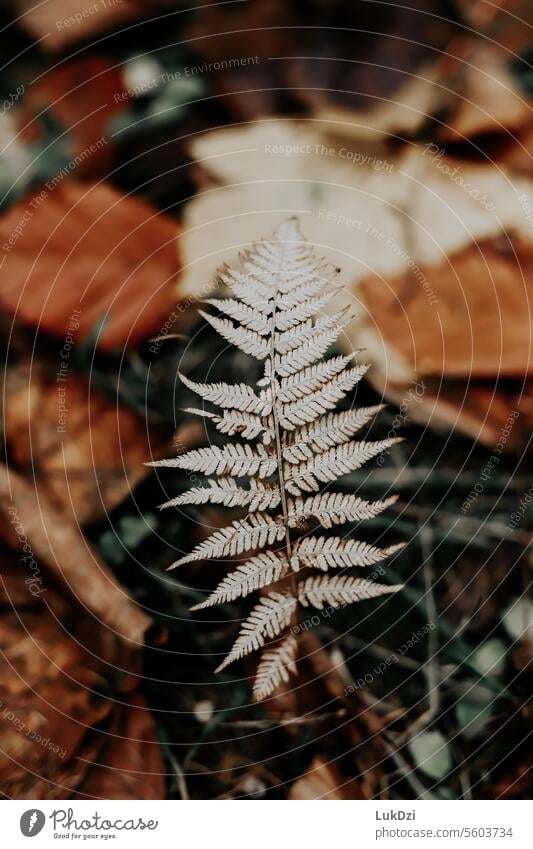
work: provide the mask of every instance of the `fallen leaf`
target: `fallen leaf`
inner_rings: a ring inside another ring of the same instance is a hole
[[[259,234],[271,232],[286,214],[300,214],[305,235],[332,262],[341,268],[346,298],[353,306],[357,317],[340,339],[350,349],[364,345],[366,359],[375,362],[368,375],[377,390],[401,403],[412,381],[423,380],[428,392],[419,403],[410,405],[409,416],[438,429],[453,427],[486,444],[495,444],[511,407],[524,414],[506,447],[520,446],[527,435],[532,409],[525,387],[497,388],[487,409],[487,386],[470,381],[474,378],[517,377],[523,379],[530,361],[530,268],[533,244],[527,210],[533,208],[533,184],[529,179],[509,177],[505,171],[447,156],[437,144],[417,145],[410,152],[389,157],[381,149],[324,135],[302,122],[257,121],[252,127],[220,130],[196,138],[190,152],[210,181],[185,209],[185,227],[178,244],[186,267],[179,290],[195,296],[223,263],[232,259],[236,249],[249,247]],[[333,306],[342,305],[341,294]]]
[[[122,709],[118,728],[102,751],[97,762],[92,764],[87,777],[77,795],[82,798],[115,799],[165,799],[164,767],[160,749],[154,733],[154,724],[150,711],[143,698],[137,693],[130,704]]]
[[[40,123],[44,120],[55,119],[60,128],[60,132],[66,134],[72,159],[67,166],[69,172],[75,170],[78,179],[105,176],[111,169],[115,152],[115,145],[108,133],[108,127],[113,118],[127,107],[127,98],[122,97],[124,86],[120,67],[101,56],[90,56],[76,59],[53,67],[40,76],[24,98],[18,114],[18,119],[22,137],[34,141],[45,132]]]
[[[533,601],[524,596],[514,599],[505,611],[502,617],[502,623],[508,635],[515,641],[526,641],[533,646]]]
[[[232,259],[237,248],[250,246],[260,233],[269,233],[286,214],[300,214],[306,237],[332,262],[342,268],[342,280],[355,299],[359,311],[359,283],[376,275],[389,279],[405,275],[410,260],[419,267],[439,266],[476,241],[493,239],[505,231],[517,233],[526,243],[531,237],[530,226],[524,213],[525,199],[533,206],[533,186],[529,180],[514,178],[489,167],[451,160],[427,145],[393,157],[355,142],[351,143],[323,135],[303,122],[257,121],[251,126],[219,130],[199,136],[191,145],[191,155],[211,180],[186,207],[183,232],[177,240],[185,271],[180,279],[181,295],[201,293],[222,262]]]
[[[27,482],[17,473],[0,464],[0,529],[2,536],[15,546],[20,535],[30,543],[34,558],[67,593],[71,593],[82,606],[93,615],[96,620],[106,626],[131,649],[143,648],[145,635],[152,624],[151,620],[128,596],[98,556],[81,532],[78,525],[72,522],[64,511],[58,510],[38,487]]]
[[[5,796],[18,799],[61,799],[85,797],[112,798],[129,798],[162,798],[162,758],[155,741],[151,716],[137,695],[127,695],[131,687],[131,677],[125,689],[124,663],[136,670],[135,687],[138,679],[139,665],[130,654],[127,661],[117,647],[116,638],[111,654],[99,630],[72,601],[62,597],[47,580],[38,596],[30,593],[26,581],[27,566],[14,564],[15,552],[4,553],[0,587],[4,589],[18,584],[19,590],[13,597],[10,590],[0,594],[0,646],[2,654],[2,674],[0,678],[0,743],[3,753],[0,769],[0,782]],[[94,762],[102,765],[91,769]]]
[[[64,370],[63,379],[58,382],[58,363],[42,357],[31,362],[22,361],[7,371],[5,381],[7,401],[4,412],[4,433],[13,467],[28,477],[33,477],[38,487],[59,510],[63,510],[71,522],[83,525],[103,518],[127,497],[148,472],[145,463],[161,442],[153,433],[148,437],[146,426],[135,414],[104,395],[96,386],[68,368]]]
[[[179,269],[174,244],[178,227],[177,222],[138,198],[123,195],[108,184],[82,184],[65,178],[53,189],[43,189],[11,208],[0,220],[0,241],[4,246],[4,260],[0,269],[2,277],[0,304],[20,322],[63,339],[70,331],[74,316],[76,325],[75,341],[79,343],[106,321],[98,337],[98,344],[106,348],[119,348],[156,334],[174,306],[172,291]]]
[[[105,2],[99,0],[91,5],[84,0],[48,0],[44,3],[35,4],[32,0],[12,0],[17,14],[21,17],[20,23],[32,37],[39,41],[44,51],[53,52],[63,50],[78,42],[91,39],[108,30],[150,14],[163,4],[146,2],[142,3],[135,0],[120,0],[120,2]]]
[[[477,44],[463,65],[460,81],[460,94],[455,103],[455,109],[450,110],[443,124],[437,131],[437,138],[446,143],[457,141],[463,142],[489,133],[512,135],[531,120],[531,105],[525,96],[517,88],[516,80],[511,71],[508,52],[495,45]]]
[[[510,236],[496,240],[478,240],[436,266],[420,265],[419,272],[423,276],[414,278],[406,274],[385,280],[377,275],[364,280],[360,290],[372,320],[372,330],[362,336],[362,344],[369,344],[373,332],[380,337],[371,342],[373,352],[378,345],[383,349],[382,360],[390,345],[404,365],[406,377],[445,376],[452,378],[463,377],[521,377],[532,371],[529,305],[533,296],[533,241],[519,240]],[[432,303],[426,288],[419,280],[426,280],[436,300]]]
[[[299,8],[278,0],[251,0],[247,4],[234,6],[216,2],[199,8],[186,35],[210,65],[211,82],[217,92],[225,96],[225,107],[241,119],[254,120],[264,115],[307,111],[320,122],[339,108],[350,115],[352,125],[357,122],[357,114],[370,112],[384,100],[388,105],[401,99],[401,87],[415,76],[424,77],[421,68],[435,61],[435,50],[444,49],[454,31],[453,23],[441,16],[419,13],[428,6],[425,0],[416,1],[409,7],[397,7],[387,16],[374,4],[355,5],[348,0],[330,0],[329,5],[311,4],[306,9],[304,26]],[[216,63],[229,57],[249,57],[256,60],[243,67],[237,63],[216,68]],[[435,100],[430,81],[426,87]],[[372,113],[372,119],[363,122],[368,126],[376,118]]]
[[[329,763],[321,756],[315,756],[306,774],[301,777],[292,785],[288,798],[290,800],[352,800],[365,798],[356,782],[345,778],[335,764]]]

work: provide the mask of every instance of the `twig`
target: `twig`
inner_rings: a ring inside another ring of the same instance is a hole
[[[427,691],[428,707],[404,732],[397,741],[401,745],[423,728],[430,724],[439,711],[440,700],[439,681],[440,677],[439,673],[437,656],[438,650],[438,636],[437,627],[428,630],[428,657],[424,667],[427,684]],[[437,611],[433,593],[433,576],[431,542],[431,527],[428,524],[421,526],[419,535],[423,558],[423,565],[427,619],[428,624],[436,625]]]

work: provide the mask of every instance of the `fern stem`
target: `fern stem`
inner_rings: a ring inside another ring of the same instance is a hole
[[[275,437],[275,445],[279,485],[280,489],[282,515],[285,528],[285,543],[288,562],[290,565],[292,557],[292,545],[289,526],[287,501],[285,487],[281,438],[281,433],[276,392],[276,379],[274,363],[275,357],[276,317],[277,310],[278,284],[279,275],[284,264],[287,241],[283,241],[279,263],[274,277],[276,284],[272,316],[272,331],[270,339],[270,384]],[[291,594],[297,598],[297,588],[296,579],[293,571],[291,571]],[[297,622],[297,611],[294,618]]]

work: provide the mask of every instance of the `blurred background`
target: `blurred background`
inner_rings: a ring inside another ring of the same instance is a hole
[[[4,366],[0,500],[1,575],[0,594],[0,791],[5,798],[348,799],[528,798],[530,773],[532,603],[530,587],[533,484],[529,459],[533,402],[530,377],[533,252],[533,14],[528,0],[414,0],[407,6],[376,0],[235,0],[207,4],[124,0],[5,0],[0,12],[0,329]],[[178,370],[196,379],[257,380],[251,359],[224,344],[202,320],[197,307],[215,288],[215,271],[290,215],[298,215],[303,233],[319,252],[342,269],[342,294],[356,318],[339,345],[361,348],[372,368],[357,392],[356,404],[388,404],[368,430],[369,437],[404,436],[404,442],[341,483],[367,497],[401,496],[391,512],[364,525],[363,538],[379,543],[410,542],[386,569],[385,580],[406,586],[383,603],[365,602],[324,619],[301,637],[300,679],[263,705],[250,704],[249,666],[243,662],[215,677],[214,668],[232,644],[245,604],[189,614],[218,578],[217,564],[197,563],[167,574],[169,564],[229,518],[215,506],[159,511],[157,506],[190,486],[187,475],[147,469],[144,462],[207,443],[203,424],[182,412],[194,399],[177,378]]]

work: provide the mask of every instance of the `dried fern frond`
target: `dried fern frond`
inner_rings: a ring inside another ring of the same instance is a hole
[[[227,575],[197,610],[237,600],[281,582],[276,590],[262,596],[243,624],[232,649],[218,670],[256,650],[263,650],[253,687],[256,700],[266,698],[296,670],[298,607],[337,607],[395,592],[400,586],[388,586],[345,574],[306,576],[306,569],[326,571],[370,566],[397,552],[402,546],[380,548],[361,541],[337,536],[302,535],[309,519],[324,528],[372,519],[392,504],[396,497],[370,503],[355,495],[320,491],[321,487],[354,470],[397,442],[394,438],[369,443],[352,437],[383,408],[379,406],[335,412],[336,404],[351,392],[366,372],[368,366],[353,364],[354,354],[323,359],[350,319],[347,309],[319,315],[337,292],[333,283],[338,270],[313,254],[293,218],[279,226],[272,239],[261,241],[243,256],[240,268],[222,268],[219,279],[231,291],[231,297],[205,301],[218,309],[220,316],[202,313],[206,321],[225,339],[264,364],[263,373],[255,389],[243,383],[196,383],[181,375],[184,385],[222,412],[200,409],[187,410],[212,422],[219,432],[247,441],[198,449],[151,465],[185,469],[214,477],[163,504],[163,508],[210,503],[247,509],[245,518],[215,532],[170,567],[204,559],[236,557],[248,552],[248,559]]]

